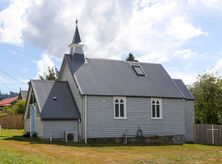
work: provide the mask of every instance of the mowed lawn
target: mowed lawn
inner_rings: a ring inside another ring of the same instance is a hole
[[[20,130],[12,130],[2,129],[0,136],[0,163],[59,163],[222,163],[222,146],[210,146],[193,144],[160,146],[140,146],[126,145],[95,145],[73,144],[68,144],[61,142],[52,143],[35,139],[21,137],[24,131]]]

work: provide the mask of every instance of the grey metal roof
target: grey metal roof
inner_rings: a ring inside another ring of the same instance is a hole
[[[77,44],[81,42],[80,36],[77,24],[76,27],[74,35],[72,42],[73,43]]]
[[[191,92],[190,92],[186,86],[181,79],[173,79],[177,86],[185,97],[186,100],[194,100],[195,99]]]
[[[86,58],[86,62],[83,63],[75,61],[73,55],[66,54],[65,59],[80,89],[82,95],[96,95],[119,96],[134,96],[155,97],[178,98],[184,98],[184,97],[179,90],[176,85],[168,74],[162,66],[163,65],[158,64],[131,62],[115,60],[100,59],[96,59]],[[137,76],[131,65],[140,65],[146,76]]]
[[[80,114],[78,108],[71,92],[69,86],[67,82],[59,81],[36,80],[31,80],[31,84],[38,104],[41,117],[41,119],[46,120],[73,120],[78,119],[80,118]],[[53,97],[56,97],[56,100],[53,100]]]

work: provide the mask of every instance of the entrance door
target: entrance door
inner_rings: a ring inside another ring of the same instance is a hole
[[[31,131],[30,132],[31,137],[36,131],[36,108],[35,104],[33,104],[29,107],[31,108],[30,113],[30,119],[31,117],[30,124],[31,124],[30,127]]]

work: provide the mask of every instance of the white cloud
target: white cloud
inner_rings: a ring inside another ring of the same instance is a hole
[[[48,1],[28,0],[14,1],[0,14],[4,16],[3,23],[10,27],[5,34],[11,34],[4,38],[5,41],[16,44],[21,44],[25,39],[43,50],[44,52],[62,58],[63,54],[68,52],[68,46],[72,39],[74,30],[74,22],[77,17],[79,20],[79,29],[82,40],[85,44],[85,53],[88,57],[111,58],[120,59],[123,53],[131,51],[139,51],[142,55],[138,60],[152,62],[159,62],[163,63],[169,61],[174,57],[172,54],[191,38],[206,34],[200,27],[196,27],[190,19],[184,4],[177,1],[166,0],[160,1],[102,1],[96,0],[92,1],[82,0],[60,0]],[[0,30],[6,30],[5,26]],[[5,20],[7,16],[10,20]],[[16,34],[12,34],[14,29]]]
[[[138,58],[139,61],[141,62],[145,62],[160,63],[164,63],[168,61],[169,61],[169,57],[163,53],[156,52],[158,53],[149,53]]]
[[[53,67],[54,69],[55,65],[51,58],[52,58],[50,54],[44,53],[43,52],[41,59],[37,61],[37,64],[36,62],[38,71],[36,77],[37,78],[39,78],[39,76],[45,74],[43,73],[47,72],[49,66],[51,68]]]
[[[181,49],[183,50],[178,50],[175,52],[175,56],[183,59],[190,59],[195,57],[196,55],[197,57],[197,53],[192,51],[193,50],[187,49]]]
[[[0,42],[4,43],[8,43],[17,45],[21,45],[23,43],[23,39],[22,30],[25,29],[26,25],[26,22],[24,16],[28,7],[30,3],[30,1],[28,0],[22,0],[20,1],[16,0],[12,0],[9,6],[0,12]]]
[[[182,79],[185,84],[188,85],[193,84],[193,81],[194,83],[197,79],[197,76],[198,74],[194,72],[193,73],[184,71],[185,70],[181,70],[177,68],[172,68],[168,70],[170,75],[173,79]]]
[[[200,35],[207,34],[206,32],[201,32],[203,31],[199,28],[194,27],[192,24],[187,22],[184,17],[175,16],[171,21],[167,29],[167,33],[173,37],[177,40],[187,40]]]

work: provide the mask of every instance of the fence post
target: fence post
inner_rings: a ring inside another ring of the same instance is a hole
[[[205,143],[204,142],[204,125],[205,124],[201,123],[201,144]]]

